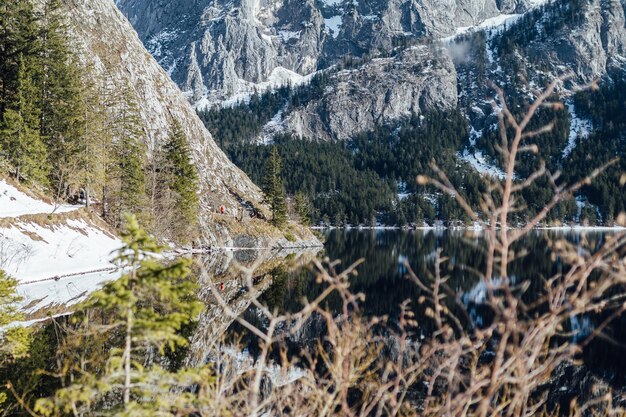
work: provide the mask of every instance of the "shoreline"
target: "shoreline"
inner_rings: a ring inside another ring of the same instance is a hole
[[[344,226],[340,227],[334,226],[315,226],[310,229],[319,231],[340,230],[390,230],[415,231],[419,230],[426,231],[443,231],[447,230],[456,231],[484,231],[487,227],[472,225],[474,226],[413,226],[409,227],[395,226]],[[581,232],[587,231],[606,232],[619,232],[626,231],[626,227],[622,226],[590,226],[575,225],[571,226],[536,226],[530,230],[574,231]],[[509,227],[509,230],[519,230],[524,228],[523,227]]]

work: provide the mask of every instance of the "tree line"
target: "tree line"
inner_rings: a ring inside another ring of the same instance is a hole
[[[310,204],[307,217],[315,224],[347,225],[374,224],[400,225],[469,220],[450,197],[418,185],[415,180],[417,174],[434,175],[430,165],[433,161],[448,174],[455,187],[463,192],[469,202],[476,203],[485,188],[479,174],[468,164],[459,160],[457,152],[467,145],[469,133],[468,122],[461,108],[445,111],[430,111],[420,116],[357,135],[347,142],[320,142],[310,138],[301,139],[285,135],[276,136],[271,147],[254,142],[264,125],[275,113],[299,100],[293,98],[306,90],[305,86],[289,92],[285,89],[254,97],[248,102],[226,109],[214,108],[200,113],[202,119],[233,162],[241,168],[258,184],[264,184],[266,162],[275,147],[282,159],[284,188],[287,196],[305,198]],[[566,161],[562,156],[569,139],[571,116],[566,109],[541,109],[531,123],[533,129],[553,123],[553,130],[533,139],[539,154],[523,154],[518,161],[516,172],[520,177],[526,177],[536,170],[543,159],[549,172],[564,171],[563,180],[579,178],[589,172],[589,157],[581,154],[593,150],[595,166],[605,163],[610,156],[623,155],[623,99],[620,95],[624,85],[619,82],[608,86],[597,93],[581,93],[576,99],[576,111],[585,117],[583,98],[588,101],[587,107],[595,110],[594,125],[600,130],[587,139],[579,138],[575,149]],[[547,222],[610,224],[624,204],[618,181],[619,167],[613,169],[578,194],[578,203],[574,198],[561,202],[546,218]],[[520,225],[541,210],[550,199],[550,183],[543,177],[520,195],[526,208],[515,216]],[[475,144],[496,166],[500,161],[496,147],[500,139],[498,129],[486,129]],[[524,109],[528,105],[527,98],[512,91],[508,96],[511,109]],[[476,41],[486,41],[479,37]]]
[[[79,200],[87,206],[97,203],[104,218],[115,227],[120,227],[123,213],[130,212],[138,215],[142,222],[165,237],[174,240],[186,240],[198,214],[197,175],[190,161],[190,150],[182,128],[176,120],[172,120],[169,138],[148,156],[146,145],[148,139],[141,122],[139,106],[128,85],[121,85],[110,79],[98,79],[93,70],[82,62],[77,52],[79,48],[71,37],[65,14],[60,0],[46,0],[36,9],[31,0],[0,0],[0,160],[16,181],[42,188],[58,200]]]

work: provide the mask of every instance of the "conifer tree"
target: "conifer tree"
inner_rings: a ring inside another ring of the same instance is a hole
[[[20,56],[30,57],[35,54],[38,46],[37,19],[32,2],[28,0],[0,0],[0,116],[4,113],[5,109],[14,101],[17,89],[18,77],[21,61]]]
[[[22,314],[18,311],[16,305],[23,299],[16,294],[17,281],[7,275],[4,271],[0,270],[0,328],[23,318]],[[26,355],[28,350],[28,330],[23,328],[14,328],[0,334],[0,363],[12,360]]]
[[[76,180],[80,178],[84,163],[80,159],[80,153],[84,149],[85,117],[84,100],[82,99],[83,85],[81,74],[82,70],[77,57],[72,50],[66,22],[59,0],[45,0],[42,9],[40,38],[42,52],[39,57],[39,73],[41,88],[40,104],[41,110],[41,118],[40,129],[48,150],[51,169],[51,182],[58,197],[67,197],[69,193],[76,192],[79,185]]]
[[[307,196],[303,193],[299,191],[295,196],[295,204],[296,210],[300,223],[305,226],[310,226],[310,219],[311,205],[310,201]]]
[[[28,328],[20,327],[16,327],[0,332],[0,366],[10,364],[15,360],[24,357],[28,354],[29,344],[29,332]],[[17,310],[16,305],[23,299],[16,294],[17,281],[8,276],[4,271],[0,270],[0,329],[15,321],[22,319],[22,315]],[[7,399],[7,394],[0,389],[0,414],[3,414],[3,404]]]
[[[115,106],[117,118],[112,121],[114,143],[112,147],[111,161],[107,171],[107,193],[104,204],[108,207],[106,214],[107,218],[114,226],[119,227],[122,221],[122,215],[127,212],[137,215],[141,220],[147,222],[146,209],[148,205],[146,185],[145,164],[146,151],[144,143],[144,134],[140,123],[138,107],[133,97],[126,93]]]
[[[26,58],[22,55],[18,77],[17,92],[14,102],[4,112],[2,123],[2,136],[0,140],[0,145],[9,162],[15,167],[15,177],[18,182],[22,177],[34,182],[45,183],[48,170],[46,149],[39,135],[39,111],[35,104],[36,96],[35,86],[32,79],[31,71]]]
[[[90,335],[95,330],[111,329],[120,334],[104,369],[91,369],[67,376],[68,386],[57,391],[53,397],[39,400],[35,407],[36,411],[46,416],[62,414],[67,410],[76,410],[73,415],[93,415],[93,408],[103,399],[107,398],[107,407],[98,410],[98,415],[170,415],[174,407],[183,403],[185,395],[174,389],[178,385],[201,383],[210,379],[208,369],[201,368],[194,371],[169,372],[153,363],[145,367],[145,357],[150,353],[162,354],[185,346],[189,342],[179,334],[182,326],[196,320],[204,305],[195,298],[196,286],[189,277],[191,260],[180,258],[166,264],[156,258],[161,251],[155,240],[140,226],[134,216],[126,216],[126,225],[122,235],[125,245],[118,252],[114,262],[127,273],[118,280],[105,285],[103,289],[94,293],[79,307],[74,319],[81,327],[72,332],[77,335]],[[109,317],[107,326],[93,326],[91,318],[95,311],[101,317]],[[65,370],[74,368],[70,365]]]
[[[287,222],[287,209],[285,199],[285,195],[282,178],[282,161],[277,147],[273,146],[271,150],[269,158],[267,162],[265,179],[264,184],[264,190],[266,195],[267,201],[270,206],[272,213],[272,224],[277,227],[282,228]]]
[[[76,185],[84,190],[85,204],[88,208],[93,198],[97,196],[104,188],[106,184],[106,171],[111,155],[111,146],[113,139],[107,123],[108,116],[107,111],[106,95],[102,89],[97,87],[93,81],[85,81],[81,95],[84,114],[84,128],[77,153],[75,157],[78,169],[74,181]],[[90,75],[93,71],[86,67],[85,72]]]
[[[117,181],[117,188],[115,192],[114,211],[117,226],[119,226],[121,219],[121,215],[125,212],[141,215],[143,214],[146,206],[144,159],[145,151],[144,146],[136,141],[132,136],[124,136],[114,145],[115,171],[115,178]]]
[[[197,172],[191,161],[191,153],[187,139],[179,123],[175,120],[172,132],[163,150],[163,172],[164,182],[174,204],[174,216],[172,224],[177,240],[186,243],[192,236],[197,224],[199,207],[198,188],[198,177]]]

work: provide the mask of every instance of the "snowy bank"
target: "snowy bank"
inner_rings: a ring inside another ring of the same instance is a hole
[[[121,247],[121,241],[114,235],[106,230],[106,226],[86,214],[84,219],[79,212],[72,215],[58,215],[51,218],[34,216],[27,219],[17,219],[0,223],[0,268],[15,278],[21,283],[25,283],[112,267],[111,260],[112,252]]]
[[[70,205],[55,205],[33,197],[20,190],[3,179],[0,179],[0,218],[11,218],[25,215],[40,214],[62,213],[77,210],[82,206]]]

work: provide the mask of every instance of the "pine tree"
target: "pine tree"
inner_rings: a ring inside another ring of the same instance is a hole
[[[76,158],[79,168],[75,181],[84,190],[85,204],[88,208],[93,198],[106,186],[106,172],[111,152],[112,135],[107,127],[107,112],[104,92],[92,83],[85,83],[81,97],[83,101],[82,107],[84,111],[84,129]],[[91,73],[91,69],[87,69],[86,73]]]
[[[211,378],[207,367],[192,371],[168,372],[153,361],[145,361],[148,354],[162,354],[185,346],[189,342],[179,333],[183,326],[196,320],[203,307],[195,296],[197,286],[190,278],[190,260],[181,258],[166,264],[156,259],[161,249],[150,235],[140,227],[135,217],[126,215],[125,231],[121,234],[126,245],[118,251],[114,262],[127,273],[118,280],[105,285],[103,289],[94,293],[77,310],[73,321],[79,322],[79,329],[72,332],[75,337],[87,337],[111,328],[122,337],[112,339],[115,344],[104,369],[84,369],[78,373],[66,376],[70,384],[56,392],[54,397],[39,400],[35,407],[36,411],[46,416],[64,414],[63,410],[82,410],[81,415],[93,415],[95,410],[89,407],[101,405],[101,400],[106,399],[106,408],[98,408],[98,415],[172,415],[173,407],[185,407],[184,394],[175,388],[207,383]],[[107,326],[97,326],[92,323],[95,315],[107,318]],[[60,370],[72,372],[74,363]],[[71,345],[80,350],[84,344],[80,343]]]
[[[16,305],[23,299],[16,294],[17,281],[7,275],[4,271],[0,270],[0,329],[11,323],[20,320],[24,317],[18,311]],[[0,363],[12,360],[26,355],[28,351],[28,329],[16,328],[5,332],[0,332]]]
[[[297,192],[295,196],[295,201],[296,211],[301,224],[305,226],[309,226],[310,224],[311,205],[310,201],[306,195],[301,192]]]
[[[28,0],[0,0],[0,115],[2,115],[8,106],[15,101],[20,65],[22,56],[30,57],[37,53],[38,43],[38,31],[37,19],[32,2]]]
[[[39,135],[39,126],[38,121],[39,113],[35,103],[36,92],[26,57],[22,56],[18,76],[17,93],[14,103],[4,112],[2,124],[2,136],[0,140],[0,145],[9,162],[15,167],[15,177],[18,182],[22,177],[33,182],[46,183],[48,170],[46,149]]]
[[[131,213],[139,215],[143,214],[146,207],[144,160],[145,151],[144,147],[131,136],[124,136],[114,145],[115,171],[115,177],[117,184],[117,188],[114,194],[114,206],[115,224],[119,226],[123,213]]]
[[[41,29],[39,37],[41,41],[41,53],[38,60],[41,93],[40,98],[41,116],[40,129],[48,150],[51,169],[50,179],[58,198],[64,198],[73,193],[77,192],[80,185],[78,180],[81,176],[84,165],[80,154],[84,150],[85,130],[85,116],[84,101],[82,97],[84,87],[81,75],[83,70],[79,64],[79,60],[72,50],[65,17],[59,0],[46,0],[42,8]]]
[[[29,337],[30,333],[28,328],[20,327],[14,327],[0,332],[0,366],[10,364],[15,360],[27,356],[29,348]],[[0,330],[11,323],[23,319],[15,305],[23,299],[16,294],[17,281],[9,277],[4,271],[0,270]],[[3,404],[7,399],[7,394],[0,389],[0,414],[3,414]]]
[[[112,147],[111,161],[106,173],[107,177],[106,193],[104,202],[107,220],[117,227],[121,226],[123,213],[136,214],[142,221],[148,221],[146,210],[148,203],[146,191],[145,159],[146,153],[144,142],[144,135],[139,117],[138,107],[132,95],[125,94],[115,106],[116,119],[112,121],[114,143]]]
[[[198,187],[198,176],[196,170],[191,161],[191,152],[185,135],[179,123],[175,122],[170,136],[163,150],[163,172],[164,182],[174,204],[174,216],[172,223],[174,235],[178,241],[186,243],[192,238],[197,225],[199,208]]]
[[[269,158],[267,162],[265,179],[264,184],[264,190],[266,195],[267,201],[270,206],[272,213],[272,224],[277,227],[282,228],[287,222],[287,208],[285,199],[285,195],[282,178],[282,161],[277,147],[273,146],[271,150]]]

